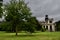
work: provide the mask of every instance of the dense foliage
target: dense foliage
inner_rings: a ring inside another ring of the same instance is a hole
[[[56,24],[56,31],[60,31],[60,21],[55,22]]]
[[[2,4],[0,2],[0,17],[2,17]]]

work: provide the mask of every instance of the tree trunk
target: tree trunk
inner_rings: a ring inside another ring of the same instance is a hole
[[[18,31],[16,26],[16,37],[18,35]]]

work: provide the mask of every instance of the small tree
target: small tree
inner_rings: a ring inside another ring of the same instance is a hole
[[[5,17],[6,21],[11,23],[13,28],[15,29],[16,34],[17,36],[18,30],[18,26],[21,25],[21,22],[26,21],[28,21],[26,19],[31,17],[31,13],[29,7],[28,9],[27,4],[25,4],[23,0],[15,1],[17,0],[11,0],[10,3],[6,4],[5,7],[6,12],[7,10]],[[13,30],[13,29],[12,28],[12,30]]]

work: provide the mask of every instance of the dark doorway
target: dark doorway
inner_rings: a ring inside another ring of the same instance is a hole
[[[45,30],[45,25],[44,28]]]
[[[52,26],[50,24],[50,30],[52,33]]]
[[[47,31],[48,30],[48,26],[46,26]]]

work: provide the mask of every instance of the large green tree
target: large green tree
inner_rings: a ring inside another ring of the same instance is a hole
[[[15,30],[17,36],[18,31],[18,27],[22,28],[21,27],[21,25],[20,27],[21,23],[22,23],[26,21],[27,21],[27,19],[31,17],[31,13],[30,10],[27,5],[23,0],[17,0],[19,1],[13,0],[12,0],[7,4],[5,6],[6,13],[4,14],[6,14],[5,17],[6,22],[10,22],[11,26],[12,24],[13,29],[12,30],[16,29]]]

